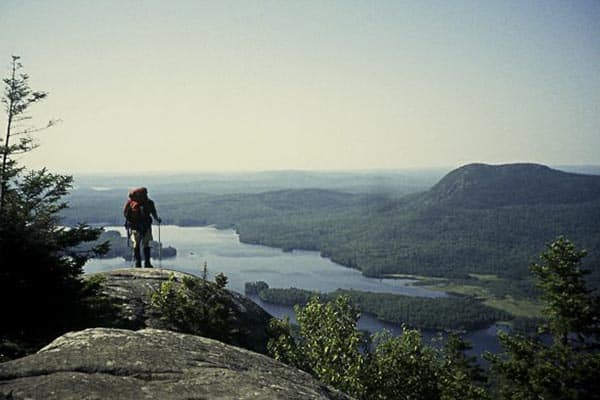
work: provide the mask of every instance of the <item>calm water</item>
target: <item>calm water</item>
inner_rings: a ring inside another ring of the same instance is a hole
[[[161,240],[164,246],[172,245],[178,252],[176,258],[162,259],[162,267],[198,275],[201,273],[205,261],[208,265],[209,276],[222,272],[229,278],[228,288],[244,294],[244,282],[265,281],[273,288],[286,288],[293,287],[324,292],[330,292],[340,288],[376,292],[382,292],[415,296],[440,297],[446,294],[410,285],[412,281],[408,280],[366,278],[358,271],[344,267],[320,256],[318,252],[310,251],[283,252],[282,250],[269,247],[241,243],[237,234],[232,230],[219,230],[212,227],[193,227],[161,226]],[[85,267],[86,273],[132,266],[121,258],[107,260],[91,260]],[[106,227],[107,230],[116,230],[125,235],[124,227]],[[158,228],[153,226],[153,237],[158,240]],[[153,256],[158,258],[158,253],[154,251]],[[158,260],[152,262],[158,267]]]
[[[264,281],[274,288],[286,288],[293,287],[324,292],[334,291],[339,288],[429,297],[442,297],[444,293],[429,290],[411,285],[411,280],[365,278],[359,271],[344,267],[320,256],[319,252],[307,251],[284,252],[279,249],[241,243],[237,234],[232,230],[218,230],[212,227],[193,227],[161,226],[161,240],[164,246],[174,246],[177,250],[177,257],[162,260],[162,267],[197,275],[201,274],[205,261],[208,265],[208,271],[211,278],[222,271],[229,279],[228,288],[244,294],[244,282]],[[498,351],[499,346],[496,339],[497,325],[487,329],[471,332],[467,337],[474,346],[473,353],[480,354],[483,350]],[[380,321],[370,315],[362,315],[358,328],[374,332],[386,329],[397,335],[402,331],[400,326]],[[90,273],[132,266],[127,262],[120,258],[103,260],[95,259],[88,262],[85,267],[85,271]],[[264,303],[257,297],[251,298],[275,317],[289,316],[294,322],[294,313],[291,307]],[[124,227],[106,227],[107,230],[116,230],[125,235]],[[153,237],[158,241],[158,226],[153,226]],[[424,337],[433,337],[433,333],[424,332]],[[158,259],[152,262],[158,267]],[[157,257],[158,253],[154,251],[153,256]]]

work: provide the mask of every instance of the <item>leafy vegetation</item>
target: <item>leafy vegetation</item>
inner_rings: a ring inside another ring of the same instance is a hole
[[[347,296],[340,296],[323,305],[317,297],[313,297],[304,308],[295,306],[300,332],[293,334],[288,320],[273,320],[272,325],[278,335],[270,341],[269,349],[273,357],[301,368],[327,382],[361,399],[580,399],[597,398],[599,387],[597,373],[600,369],[600,298],[587,289],[583,278],[588,272],[580,267],[584,252],[579,251],[566,239],[558,238],[542,256],[542,263],[532,265],[531,270],[542,293],[547,318],[539,334],[549,333],[553,339],[549,342],[541,336],[528,336],[518,333],[499,333],[504,352],[498,355],[486,354],[492,368],[486,374],[465,351],[470,347],[456,335],[450,335],[441,349],[424,345],[419,331],[405,328],[402,335],[395,337],[385,334],[368,339],[361,336],[357,329],[358,311]]]
[[[216,275],[216,284],[205,280],[187,276],[185,275],[179,283],[173,273],[168,280],[162,283],[158,291],[152,294],[151,303],[160,317],[162,328],[176,331],[214,338],[229,343],[236,332],[232,327],[232,311],[226,300],[222,291],[228,281],[224,274]]]
[[[472,399],[485,399],[485,390],[472,382],[484,379],[473,360],[464,356],[463,350],[468,346],[457,337],[453,337],[443,349],[437,350],[424,344],[419,331],[406,328],[401,336],[393,337],[385,333],[369,338],[365,337],[357,328],[359,312],[347,296],[340,296],[324,304],[318,297],[313,297],[304,308],[295,306],[299,328],[298,334],[294,337],[288,320],[275,320],[271,322],[272,331],[278,334],[269,342],[269,353],[275,358],[311,373],[322,381],[361,399],[453,399],[457,398]]]
[[[360,351],[362,336],[356,328],[359,316],[358,309],[354,307],[347,297],[340,296],[333,301],[326,303],[322,303],[317,299],[308,303],[305,307],[296,309],[296,315],[300,329],[300,337],[299,348],[309,369],[323,382],[338,388],[347,393],[358,394],[364,392],[364,382],[360,381],[363,371],[364,357]]]

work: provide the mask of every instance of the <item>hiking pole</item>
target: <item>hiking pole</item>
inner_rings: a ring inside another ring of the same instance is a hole
[[[131,257],[132,261],[131,262],[131,267],[133,268],[135,265],[135,249],[133,245],[133,243],[131,243],[131,230],[127,227],[126,226],[127,245],[129,247],[131,247]]]
[[[158,226],[159,247],[159,268],[162,268],[162,251],[161,232],[161,221],[159,221]]]

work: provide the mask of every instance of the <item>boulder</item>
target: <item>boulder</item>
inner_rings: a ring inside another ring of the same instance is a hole
[[[176,285],[180,285],[184,277],[200,280],[199,277],[172,270],[155,268],[130,268],[126,269],[119,269],[93,274],[101,277],[104,291],[121,309],[118,318],[128,322],[119,326],[133,329],[150,328],[166,328],[160,318],[161,316],[151,304],[152,294],[158,290],[163,282],[167,281],[172,276]],[[232,311],[231,326],[236,332],[229,343],[265,354],[268,338],[267,327],[272,316],[254,302],[239,293],[218,288],[213,282],[205,282],[208,290],[218,291],[225,304]]]
[[[103,328],[94,328],[63,335],[35,354],[0,364],[0,399],[84,400],[89,399],[284,399],[350,399],[346,395],[324,385],[308,374],[274,360],[269,357],[207,338],[155,329],[145,329],[137,331]]]

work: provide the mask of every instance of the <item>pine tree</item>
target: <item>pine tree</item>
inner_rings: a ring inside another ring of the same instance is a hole
[[[539,335],[531,337],[520,334],[500,333],[500,339],[505,351],[498,355],[487,354],[486,358],[490,361],[500,396],[507,399],[587,399],[598,398],[600,387],[597,375],[600,370],[600,359],[598,330],[600,322],[599,297],[586,288],[584,276],[588,273],[579,266],[586,252],[577,250],[571,242],[563,238],[557,238],[541,256],[542,262],[531,266],[531,270],[536,277],[539,288],[543,291],[542,298],[546,304],[545,314],[548,320],[539,331],[552,337],[548,340]]]
[[[97,283],[91,286],[82,280],[82,267],[91,254],[107,251],[107,243],[89,251],[77,252],[72,249],[78,244],[97,239],[101,231],[82,224],[70,229],[60,225],[59,214],[68,204],[62,199],[70,190],[73,180],[71,176],[50,173],[46,169],[30,170],[18,165],[16,155],[32,150],[36,147],[30,134],[40,129],[23,126],[31,119],[26,113],[31,105],[47,98],[47,93],[30,90],[28,76],[20,71],[22,67],[17,56],[13,56],[11,76],[4,80],[5,90],[2,102],[6,105],[7,121],[6,137],[0,147],[2,162],[0,173],[0,253],[1,257],[0,276],[0,358],[15,356],[21,352],[32,350],[65,331],[85,326],[102,302]],[[19,138],[18,143],[11,143],[13,138]]]

